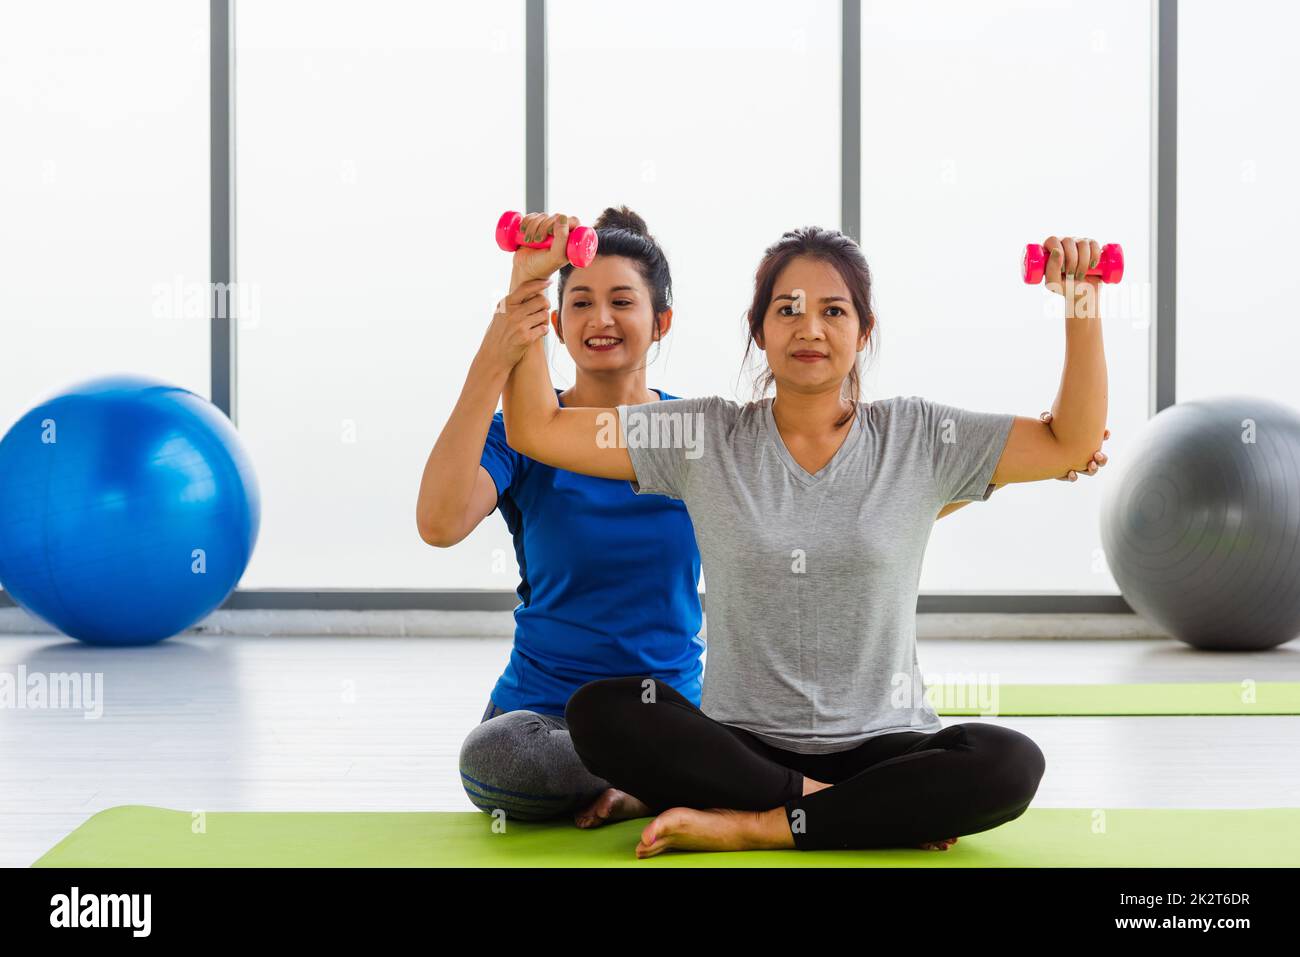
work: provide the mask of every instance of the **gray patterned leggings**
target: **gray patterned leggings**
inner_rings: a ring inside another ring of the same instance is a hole
[[[586,769],[573,747],[565,719],[561,716],[523,710],[504,712],[489,699],[480,724],[473,729],[462,744],[459,761],[462,783],[471,802],[486,813],[502,810],[510,820],[542,820],[569,815],[591,803],[609,784]]]

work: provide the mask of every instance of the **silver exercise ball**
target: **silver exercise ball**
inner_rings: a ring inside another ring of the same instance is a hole
[[[1281,645],[1300,634],[1300,413],[1272,400],[1242,395],[1175,404],[1148,421],[1118,475],[1104,486],[1100,531],[1108,565],[1123,595],[1134,610],[1193,647],[1221,650],[1259,650]]]

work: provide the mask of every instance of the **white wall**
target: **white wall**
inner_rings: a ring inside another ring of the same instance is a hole
[[[1262,395],[1300,408],[1300,385],[1295,358],[1300,349],[1300,271],[1295,264],[1295,230],[1300,218],[1300,182],[1295,175],[1300,156],[1300,123],[1296,120],[1300,73],[1294,42],[1300,31],[1300,6],[1286,0],[1264,0],[1228,5],[1200,0],[1184,0],[1179,4],[1180,50],[1177,354],[1177,399],[1181,401],[1231,393]]]
[[[523,0],[456,4],[279,0],[237,6],[238,275],[242,294],[239,420],[262,479],[265,524],[244,587],[511,588],[517,579],[509,539],[497,515],[455,550],[432,550],[417,538],[413,511],[421,470],[508,274],[489,234],[501,209],[523,205]],[[1054,232],[1124,243],[1129,272],[1105,303],[1112,458],[1118,461],[1147,415],[1149,276],[1151,6],[1129,0],[863,2],[862,242],[874,275],[882,348],[867,376],[868,397],[917,393],[967,407],[1035,415],[1054,400],[1064,353],[1059,306],[1017,280],[1019,249]],[[135,370],[208,394],[208,321],[186,301],[207,279],[207,2],[60,3],[11,7],[0,42],[0,210],[0,429],[53,389],[94,373]],[[591,219],[606,205],[628,202],[666,246],[675,277],[675,328],[652,368],[651,383],[679,394],[751,395],[742,367],[744,314],[761,250],[795,224],[839,225],[839,4],[833,0],[619,5],[583,0],[550,3],[550,205]],[[1298,85],[1286,45],[1300,18],[1288,3],[1181,4],[1179,398],[1243,389],[1294,402],[1295,270],[1275,269],[1300,202],[1290,171],[1298,140],[1286,94]],[[921,584],[925,590],[1115,591],[1100,555],[1097,521],[1102,477],[1008,488],[936,526]],[[553,359],[557,384],[573,381],[563,353]]]
[[[244,325],[240,341],[239,418],[262,481],[264,527],[242,587],[513,588],[518,579],[510,540],[497,516],[454,550],[435,550],[421,541],[415,526],[415,501],[425,460],[462,384],[466,369],[509,276],[509,257],[493,243],[493,227],[504,208],[522,208],[524,188],[523,0],[456,5],[409,2],[322,3],[311,0],[240,3],[237,16],[238,277],[260,292],[258,320]]]
[[[0,434],[39,400],[76,381],[113,371],[130,371],[163,378],[209,396],[208,243],[208,5],[206,0],[138,0],[111,4],[88,0],[60,0],[48,3],[6,3],[0,22]]]

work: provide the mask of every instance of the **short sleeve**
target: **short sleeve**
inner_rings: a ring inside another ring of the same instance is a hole
[[[481,458],[481,464],[489,473],[496,487],[498,498],[509,488],[519,471],[523,461],[522,455],[510,447],[507,441],[502,412],[498,411],[494,416],[489,428]]]
[[[975,411],[932,401],[921,397],[911,397],[918,404],[922,423],[926,433],[936,487],[942,504],[964,501],[983,501],[988,499],[993,490],[990,483],[1006,444],[1016,417],[1012,414]]]
[[[636,478],[631,483],[636,494],[659,494],[678,499],[684,498],[692,464],[704,456],[710,429],[716,425],[716,409],[721,400],[715,397],[701,397],[618,406],[621,439],[628,451]]]

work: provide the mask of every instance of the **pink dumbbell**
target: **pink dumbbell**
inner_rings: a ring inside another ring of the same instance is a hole
[[[1112,243],[1102,246],[1097,267],[1089,270],[1086,276],[1098,276],[1103,283],[1118,283],[1122,279],[1124,268],[1123,252],[1119,244]],[[1022,266],[1022,276],[1025,283],[1033,284],[1042,283],[1049,254],[1045,247],[1040,244],[1031,243],[1027,245]]]
[[[523,242],[519,227],[522,217],[521,213],[507,210],[500,218],[496,228],[496,242],[501,250],[512,252],[523,246],[530,248],[550,249],[554,236],[548,236],[539,242]],[[594,259],[597,251],[598,241],[596,230],[590,227],[578,226],[570,231],[566,246],[566,253],[569,260],[574,266],[581,268],[588,266]]]

